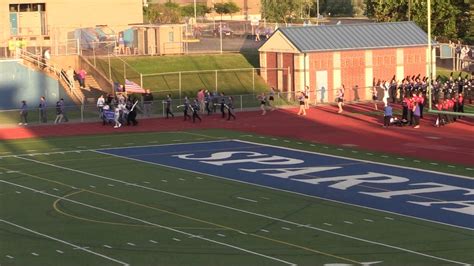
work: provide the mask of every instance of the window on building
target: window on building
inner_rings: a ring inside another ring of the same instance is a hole
[[[168,41],[170,42],[174,42],[174,32],[170,31],[172,32],[168,32]]]
[[[46,11],[46,4],[44,3],[24,3],[20,4],[10,4],[9,7],[10,12],[39,12]]]

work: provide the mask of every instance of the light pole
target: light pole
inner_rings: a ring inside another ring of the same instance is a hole
[[[429,104],[429,110],[432,110],[432,59],[432,54],[431,33],[431,0],[427,0],[427,19],[428,23],[427,28],[428,34],[428,65],[429,63],[428,70],[428,84]]]
[[[194,23],[197,24],[197,7],[196,0],[194,0]]]

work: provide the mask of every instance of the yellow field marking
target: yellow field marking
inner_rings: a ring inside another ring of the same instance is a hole
[[[294,244],[284,241],[262,236],[255,234],[251,233],[247,234],[238,229],[203,220],[180,214],[158,208],[143,204],[127,200],[104,194],[92,191],[86,189],[82,189],[79,191],[75,191],[78,193],[82,192],[86,192],[128,203],[134,205],[174,215],[183,218],[219,227],[220,228],[240,233],[243,233],[247,235],[266,240],[272,242],[294,247],[298,248],[321,255],[335,258],[354,263],[361,264],[363,263],[354,260],[331,254],[320,251],[310,248]],[[21,174],[37,179],[44,180],[44,181],[54,183],[71,188],[72,186],[58,181],[52,180],[34,175],[21,172]],[[2,167],[0,169],[11,170]],[[83,220],[87,218],[78,217]]]

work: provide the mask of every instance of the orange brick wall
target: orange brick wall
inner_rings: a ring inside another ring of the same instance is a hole
[[[396,76],[396,49],[378,49],[372,50],[373,70],[373,77],[375,81],[382,80],[380,81],[388,80],[390,81],[395,74]]]
[[[404,70],[405,76],[411,75],[409,76],[411,76],[420,74],[420,78],[426,76],[426,60],[427,62],[426,53],[426,48],[422,47],[417,47],[419,48],[405,48],[404,51]]]
[[[322,71],[326,70],[328,74],[327,79],[328,88],[329,90],[333,89],[333,52],[321,52],[319,53],[313,53],[309,54],[309,61],[310,61],[309,65],[310,85],[310,89],[312,92],[311,98],[315,98],[315,87],[317,83],[316,78],[316,71]],[[326,92],[329,97],[329,101],[333,101],[334,99],[331,93]]]
[[[283,68],[285,69],[283,72],[283,91],[292,91],[294,87],[294,81],[296,77],[295,78],[294,71],[294,54],[290,53],[284,53],[283,56]],[[291,88],[292,89],[288,88],[288,67],[289,69],[289,73],[292,77],[291,78],[291,85],[290,83]]]
[[[267,73],[267,82],[268,86],[277,88],[278,87],[277,84],[278,81],[277,72],[276,70],[268,70]],[[272,68],[277,68],[277,53],[271,52],[267,52],[266,55],[267,68],[271,69]]]
[[[345,85],[346,91],[345,89],[346,98],[350,100],[354,100],[354,95],[355,93],[353,89],[357,84],[359,87],[358,93],[359,99],[365,99],[365,89],[363,89],[365,86],[365,68],[366,64],[365,59],[365,51],[357,50],[359,51],[346,51],[340,52],[341,56],[341,76],[342,80],[341,84]]]

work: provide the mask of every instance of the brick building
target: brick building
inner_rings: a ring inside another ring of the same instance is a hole
[[[427,76],[429,72],[429,56],[427,34],[413,22],[390,22],[382,23],[297,27],[279,28],[260,48],[260,67],[269,69],[260,73],[268,84],[281,90],[293,92],[302,90],[306,85],[310,87],[312,101],[325,102],[334,100],[337,89],[343,85],[350,89],[358,85],[358,99],[367,100],[371,97],[370,90],[373,85],[374,80],[391,80],[394,75],[400,82],[406,75],[414,75]],[[435,76],[436,68],[434,49],[432,49],[432,76]],[[346,90],[346,94],[354,90]]]

